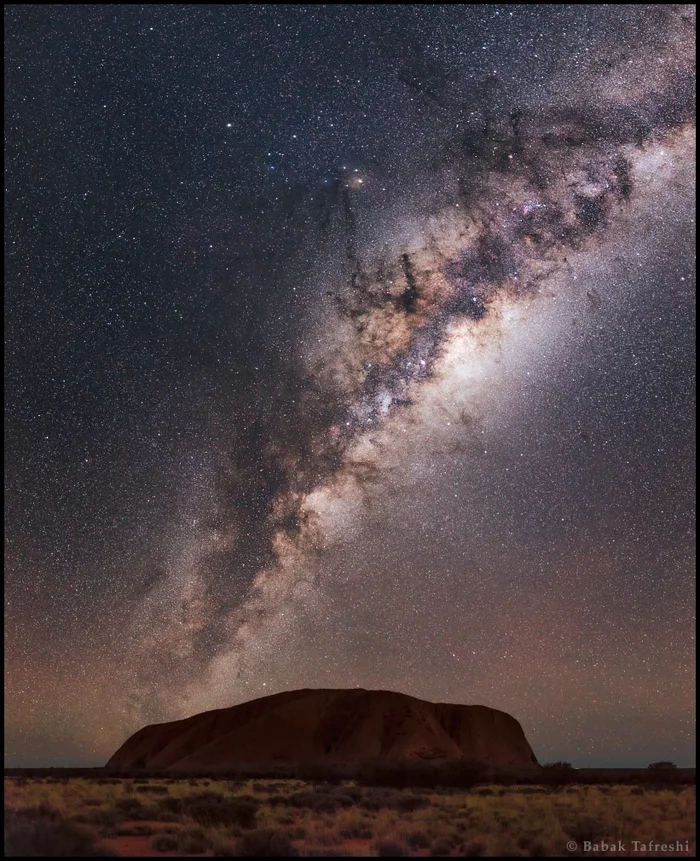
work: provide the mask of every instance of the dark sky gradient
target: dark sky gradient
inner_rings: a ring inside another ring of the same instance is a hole
[[[5,6],[6,296],[6,765],[100,765],[138,727],[296,687],[385,687],[432,700],[490,705],[518,717],[540,761],[564,759],[579,765],[627,766],[665,758],[690,766],[694,755],[695,256],[695,15],[693,6],[126,6],[120,5]]]

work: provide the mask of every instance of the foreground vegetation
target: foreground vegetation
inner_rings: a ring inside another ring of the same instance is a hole
[[[394,788],[284,780],[237,780],[191,779],[23,777],[5,778],[5,854],[11,856],[199,855],[232,856],[400,856],[404,855],[463,856],[672,855],[695,855],[695,787],[686,785],[583,785],[570,782],[550,785],[480,785],[469,788]],[[634,851],[632,840],[644,844],[684,844],[680,851]],[[585,841],[595,844],[627,844],[626,850],[585,851]],[[572,852],[567,846],[573,841],[578,845]]]

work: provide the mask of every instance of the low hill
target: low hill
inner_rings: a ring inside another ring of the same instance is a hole
[[[432,703],[390,691],[306,689],[272,695],[232,707],[206,712],[181,720],[144,727],[129,738],[109,760],[107,769],[195,772],[231,771],[241,767],[270,768],[315,764],[326,766],[350,766],[371,763],[390,764],[428,762],[437,764],[466,760],[498,768],[537,767],[537,761],[518,721],[505,712],[481,706]]]

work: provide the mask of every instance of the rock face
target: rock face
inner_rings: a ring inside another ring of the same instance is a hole
[[[537,767],[536,759],[518,721],[508,714],[488,707],[432,703],[389,691],[304,689],[272,695],[229,708],[206,712],[178,721],[144,727],[129,738],[109,760],[107,768],[185,771],[230,771],[242,766],[269,768],[314,764],[351,766],[373,762],[393,763],[429,761],[441,763],[463,759],[496,767]]]

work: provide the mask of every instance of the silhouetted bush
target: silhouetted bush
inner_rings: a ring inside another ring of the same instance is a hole
[[[540,776],[540,782],[547,786],[553,786],[570,784],[579,781],[577,771],[571,763],[560,761],[548,763],[543,766]]]
[[[262,829],[256,831],[252,831],[240,838],[235,847],[236,855],[244,857],[294,857],[300,854],[285,832],[271,829]]]
[[[5,811],[5,821],[4,854],[8,857],[113,857],[116,853],[96,845],[97,836],[92,831],[64,818],[59,812],[45,805],[36,807]]]
[[[668,761],[659,761],[648,764],[648,770],[659,771],[671,771],[677,769],[677,765],[675,763]]]

